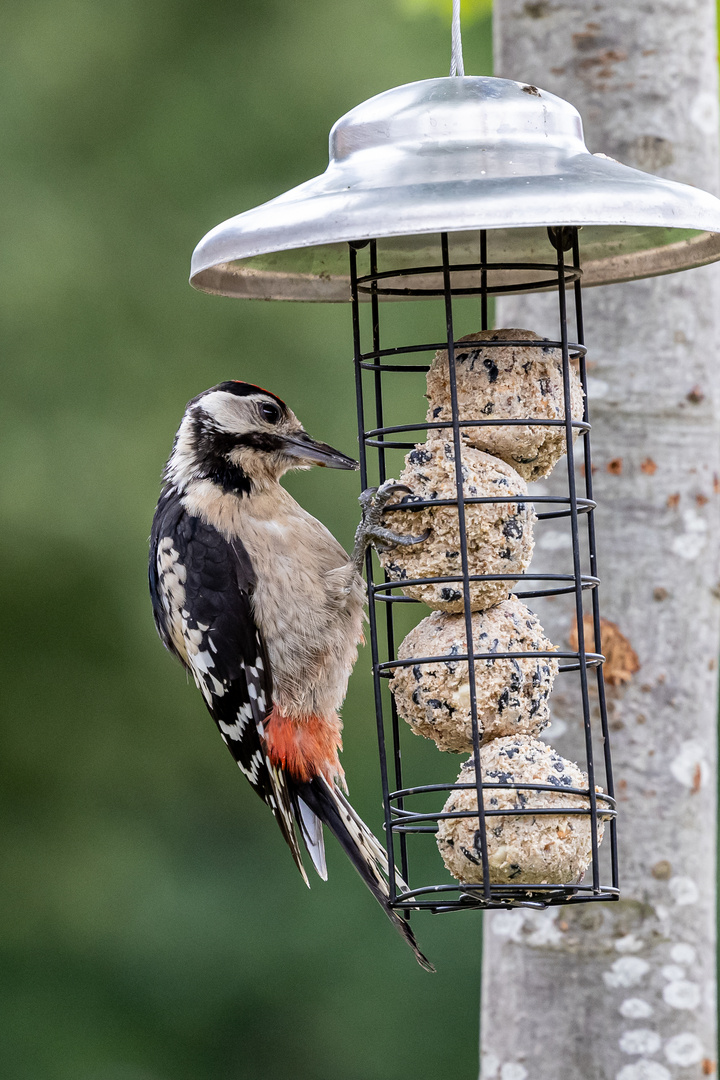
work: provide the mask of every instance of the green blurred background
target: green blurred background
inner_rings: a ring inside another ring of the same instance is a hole
[[[187,399],[221,379],[240,378],[263,383],[291,402],[311,432],[352,453],[355,446],[349,312],[344,308],[233,302],[197,294],[186,284],[192,247],[209,227],[324,170],[331,123],[356,103],[395,84],[448,73],[450,0],[262,0],[120,0],[5,0],[0,124],[4,373],[1,411],[3,783],[0,1075],[17,1080],[367,1080],[391,1077],[475,1077],[481,928],[478,915],[417,918],[417,933],[439,970],[435,977],[422,972],[333,843],[328,885],[303,886],[274,824],[227,755],[196,692],[156,639],[146,592],[147,539],[163,463]],[[354,802],[375,828],[380,829],[379,782],[367,656],[359,660],[346,706],[346,766]],[[356,481],[348,474],[321,471],[292,478],[292,491],[348,545],[358,515]],[[473,75],[491,72],[488,3],[465,4],[465,66]]]

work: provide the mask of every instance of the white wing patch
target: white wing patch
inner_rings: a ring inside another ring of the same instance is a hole
[[[158,543],[157,559],[159,594],[167,619],[167,628],[174,646],[190,668],[196,683],[208,704],[226,693],[226,683],[213,673],[217,648],[209,633],[210,625],[193,621],[185,607],[186,597],[185,583],[187,579],[187,569],[180,561],[180,556],[171,537],[162,537]],[[233,729],[222,729],[232,738],[240,738],[242,729]]]
[[[264,716],[268,710],[268,704],[263,686],[263,680],[264,666],[261,651],[261,642],[260,644],[259,634],[257,638],[258,654],[252,665],[243,665],[248,685],[248,693],[251,700],[256,702],[258,711]]]
[[[218,719],[217,722],[221,732],[236,741],[241,740],[245,728],[247,724],[252,718],[252,707],[248,704],[242,704],[238,710],[236,723],[229,725]]]
[[[185,586],[187,575],[186,567],[179,562],[179,554],[171,537],[163,537],[159,542],[157,552],[157,566],[159,582],[159,594],[167,620],[167,629],[174,646],[187,663],[188,658],[184,627],[187,615],[184,609],[186,595]]]
[[[253,785],[257,786],[260,775],[260,769],[265,765],[269,764],[261,752],[257,749],[253,754],[250,760],[250,765],[248,769],[240,762],[237,763],[241,771]]]

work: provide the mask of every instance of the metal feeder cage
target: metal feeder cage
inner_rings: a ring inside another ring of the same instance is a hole
[[[367,558],[371,648],[385,822],[390,859],[392,904],[405,912],[548,905],[618,899],[616,817],[603,679],[582,297],[582,286],[630,280],[697,266],[720,259],[720,201],[698,189],[650,176],[586,149],[579,114],[569,103],[536,87],[502,79],[460,76],[423,81],[392,89],[358,106],[336,123],[330,135],[330,163],[326,173],[257,208],[236,216],[208,233],[193,253],[191,283],[200,290],[235,297],[351,303],[362,487],[386,480],[391,452],[411,450],[429,429],[446,429],[454,447],[455,498],[393,503],[387,513],[441,505],[458,508],[461,573],[407,581],[378,580],[371,552]],[[475,668],[480,661],[529,657],[557,657],[560,671],[579,678],[587,788],[562,788],[584,800],[576,809],[524,808],[522,798],[499,810],[489,799],[500,791],[558,791],[550,784],[486,783],[481,774]],[[512,573],[519,599],[572,594],[577,622],[577,649],[540,652],[478,652],[473,644],[470,583],[503,577],[476,572],[467,550],[465,520],[467,505],[506,501],[533,503],[539,521],[565,518],[572,536],[572,556],[566,573]],[[477,297],[483,331],[488,328],[489,298],[536,290],[556,293],[558,320],[555,341],[483,341],[482,350],[511,345],[559,349],[563,359],[564,418],[460,419],[455,378],[457,298]],[[398,666],[467,662],[473,735],[474,784],[415,784],[402,765],[401,726],[386,682]],[[567,487],[563,495],[470,497],[463,487],[461,429],[520,424],[561,426],[565,433]],[[488,859],[488,833],[496,817],[523,816],[540,821],[547,815],[589,816],[593,858],[583,880],[556,884],[493,882]],[[398,614],[404,604],[417,602],[402,594],[403,587],[440,582],[463,596],[467,653],[397,660]],[[408,842],[410,834],[433,845],[440,818],[477,817],[475,847],[482,870],[480,883],[416,883]],[[407,391],[437,349],[447,349],[452,420],[386,424],[386,417],[404,405],[415,420],[419,396]],[[436,340],[388,346],[382,327],[381,302],[431,299],[442,309]],[[442,806],[449,790],[476,787],[477,809],[443,814]],[[573,419],[570,400],[571,367],[576,363],[586,398],[583,420]],[[578,493],[573,432],[580,434],[585,477]],[[596,651],[590,651],[584,638],[585,614],[591,614]],[[392,868],[396,862],[410,891],[398,887]],[[607,823],[602,849],[597,840],[599,820]],[[597,688],[595,714],[591,716],[591,677]]]

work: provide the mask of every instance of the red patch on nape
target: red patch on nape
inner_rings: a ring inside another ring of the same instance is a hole
[[[264,394],[272,398],[285,408],[285,402],[272,392],[256,384],[252,384],[248,383],[243,380],[229,380],[239,387],[246,388],[243,393],[251,393],[256,391]]]
[[[313,714],[303,717],[293,718],[285,716],[274,707],[265,722],[265,737],[270,761],[301,782],[309,782],[314,776],[323,775],[331,784],[335,778],[343,779],[344,773],[337,754],[342,748],[341,734],[342,724],[335,712],[324,718]]]

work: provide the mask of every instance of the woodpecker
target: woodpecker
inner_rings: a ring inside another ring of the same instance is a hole
[[[188,402],[165,469],[150,540],[149,580],[155,623],[161,640],[192,675],[228,749],[245,777],[271,810],[307,885],[298,833],[321,879],[327,878],[322,825],[334,834],[362,878],[426,970],[435,970],[420,951],[409,925],[389,905],[388,854],[348,801],[340,760],[342,722],[338,714],[363,635],[365,591],[361,570],[368,543],[413,543],[423,538],[397,536],[381,525],[383,508],[399,486],[392,481],[361,495],[363,514],[350,557],[325,526],[304,510],[278,482],[285,471],[316,466],[357,470],[357,462],[327,444],[311,439],[291,409],[275,394],[243,381],[226,381],[202,393]],[[395,871],[400,889],[408,888]]]

